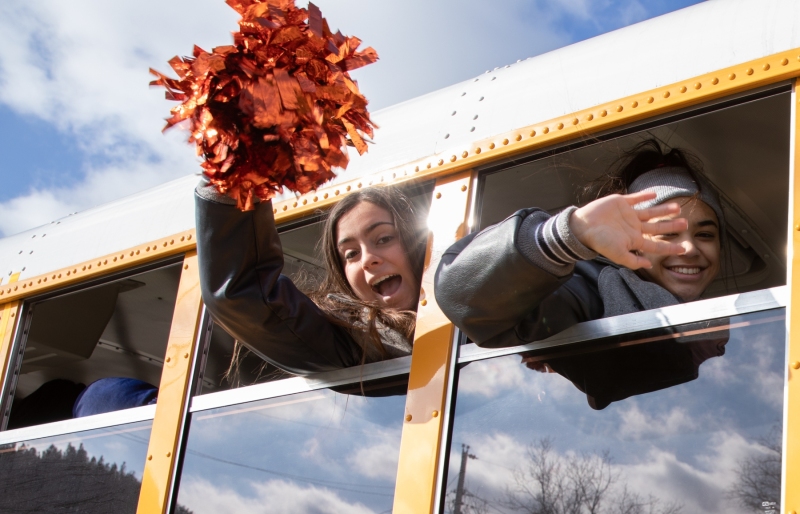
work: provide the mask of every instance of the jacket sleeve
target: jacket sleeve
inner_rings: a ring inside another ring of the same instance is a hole
[[[583,271],[594,273],[594,268],[585,261],[598,255],[581,244],[569,232],[567,223],[574,207],[554,216],[538,209],[521,210],[502,222],[461,240],[449,248],[442,257],[435,278],[435,296],[444,313],[474,342],[483,347],[501,347],[519,345],[549,337],[579,322],[601,317],[603,309],[596,286],[581,273],[574,273],[576,264]]]
[[[284,263],[282,248],[275,225],[271,202],[260,202],[253,211],[242,212],[233,205],[227,204],[227,199],[201,184],[196,191],[197,248],[200,270],[202,297],[214,320],[233,336],[264,359],[292,373],[303,374],[337,369],[359,364],[362,351],[344,328],[331,323],[313,301],[296,288],[288,277],[281,275]]]

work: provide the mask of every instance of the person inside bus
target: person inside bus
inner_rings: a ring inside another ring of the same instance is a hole
[[[658,140],[645,140],[623,155],[593,189],[596,199],[579,208],[572,206],[553,216],[538,208],[521,209],[504,221],[458,241],[444,253],[435,277],[435,296],[444,313],[475,343],[484,347],[503,347],[520,345],[550,337],[579,322],[673,305],[698,299],[719,274],[724,217],[718,195],[699,170],[699,161],[681,149],[663,149]],[[569,373],[563,360],[562,373],[575,383],[583,381],[588,366]],[[697,362],[696,369],[702,361],[687,355],[683,362]],[[707,355],[722,353],[698,348],[698,352]],[[540,361],[530,363],[531,368],[545,366]],[[547,365],[559,373],[555,360]]]
[[[211,186],[201,183],[196,190],[197,246],[203,299],[214,319],[232,336],[265,360],[291,373],[302,374],[337,369],[410,354],[427,235],[412,203],[399,189],[393,187],[365,188],[345,196],[327,215],[320,244],[325,266],[324,276],[316,287],[299,287],[282,273],[284,261],[271,201],[259,202],[253,211],[241,212],[230,197],[220,194]]]

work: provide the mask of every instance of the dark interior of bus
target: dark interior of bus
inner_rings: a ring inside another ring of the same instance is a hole
[[[486,175],[480,207],[479,229],[495,224],[519,209],[536,206],[553,213],[581,202],[580,194],[584,186],[602,174],[614,160],[643,140],[654,138],[667,147],[687,150],[702,161],[705,174],[721,194],[728,235],[723,250],[723,273],[706,292],[704,297],[713,297],[785,285],[786,265],[791,96],[788,91],[753,100],[743,99],[739,103],[700,114],[690,112],[684,118],[652,128],[605,140],[590,141],[587,146],[565,152],[556,153]]]
[[[104,378],[117,377],[134,378],[158,388],[176,299],[181,269],[180,264],[172,264],[93,287],[31,304],[29,333],[23,344],[22,362],[17,362],[19,372],[8,427],[12,428],[69,418],[70,404],[85,386]],[[40,417],[43,408],[49,411],[45,418]]]

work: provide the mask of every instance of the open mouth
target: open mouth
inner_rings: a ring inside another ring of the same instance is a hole
[[[674,266],[666,268],[677,274],[690,276],[694,275],[698,275],[703,269],[699,267],[681,266]]]
[[[402,279],[400,275],[388,275],[381,277],[371,284],[372,290],[382,296],[390,296],[397,292],[402,282]]]

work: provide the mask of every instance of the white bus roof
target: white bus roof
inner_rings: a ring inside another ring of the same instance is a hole
[[[423,158],[454,153],[478,140],[744,62],[800,47],[800,3],[795,0],[711,0],[482,74],[477,77],[376,112],[372,117],[380,127],[366,156],[352,158],[349,168],[335,180],[344,181],[394,168]],[[38,228],[0,239],[0,276],[6,285],[11,274],[20,272],[20,281],[194,228],[193,190],[199,176],[191,175],[123,199],[68,216]]]

